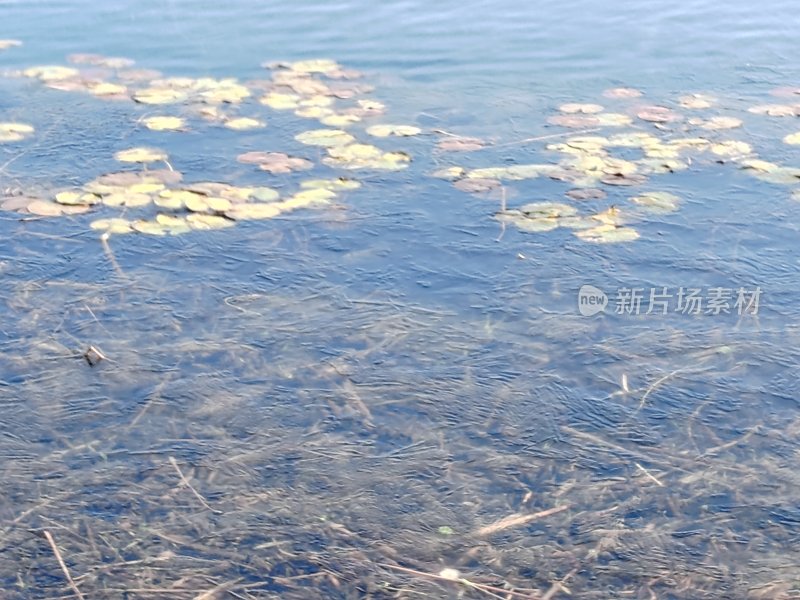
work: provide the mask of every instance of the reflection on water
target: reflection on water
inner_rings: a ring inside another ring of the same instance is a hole
[[[0,56],[8,69],[61,61],[71,51],[127,55],[172,74],[262,77],[261,61],[331,56],[368,71],[396,122],[420,124],[427,136],[397,143],[415,158],[407,170],[362,177],[364,185],[325,209],[177,237],[113,236],[106,250],[84,216],[39,220],[4,212],[0,218],[0,458],[0,583],[7,598],[107,597],[224,598],[499,597],[792,598],[795,591],[797,407],[796,205],[789,184],[754,179],[734,162],[698,160],[666,181],[684,201],[679,212],[654,216],[640,226],[642,238],[629,244],[590,245],[563,228],[534,234],[503,228],[492,217],[499,206],[560,199],[568,185],[550,178],[504,182],[502,195],[464,193],[429,173],[456,164],[469,168],[555,161],[543,144],[518,141],[555,131],[545,120],[562,101],[595,102],[606,87],[637,86],[657,104],[691,92],[712,92],[731,115],[774,99],[766,90],[797,83],[784,59],[792,43],[789,5],[639,4],[623,14],[589,3],[521,8],[508,3],[426,6],[407,1],[368,11],[359,3],[209,7],[172,1],[157,9],[146,2],[123,17],[87,3],[81,11],[54,2],[1,4],[26,45]],[[35,145],[0,148],[0,187],[78,185],[110,169],[112,153],[136,140],[129,107],[49,90],[29,81],[3,78],[0,120],[33,119],[41,135]],[[761,287],[763,294],[757,315],[615,314],[580,316],[576,296],[580,287]],[[277,120],[263,133],[197,135],[175,145],[188,180],[262,185],[266,177],[233,161],[244,150],[281,150],[294,143],[291,122]],[[787,120],[752,117],[735,138],[748,140],[762,158],[790,167],[798,163],[793,148],[779,142],[794,126]],[[455,157],[435,150],[434,129],[490,140],[485,149]],[[603,209],[627,200],[629,192],[609,188]],[[46,28],[56,22],[96,24],[90,40],[79,27]],[[82,356],[91,345],[107,357],[92,368]],[[296,180],[285,174],[270,181],[291,189]],[[472,584],[455,581],[446,568],[455,569]]]

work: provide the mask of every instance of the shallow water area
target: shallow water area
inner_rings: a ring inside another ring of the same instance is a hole
[[[126,12],[87,2],[0,2],[0,37],[23,42],[0,52],[0,122],[31,126],[0,149],[0,379],[0,586],[4,598],[569,598],[797,598],[797,536],[798,327],[796,239],[800,217],[800,149],[783,139],[800,130],[793,4],[633,2],[624,12],[592,3],[388,3],[192,3],[132,3]],[[43,64],[75,68],[79,74],[52,80],[23,71]],[[75,53],[131,58],[133,66],[89,64]],[[184,119],[175,132],[147,128],[153,115]],[[323,128],[345,130],[351,144],[303,133]],[[283,157],[254,160],[254,152],[284,153],[301,161],[287,168]],[[125,85],[117,99],[97,92],[99,84]],[[152,105],[142,99],[174,92],[180,101]],[[321,122],[333,113],[360,118],[334,126]],[[97,222],[123,218],[119,231]],[[403,126],[385,137],[376,125]],[[239,130],[239,117],[262,123]],[[136,162],[118,160],[133,148]]]

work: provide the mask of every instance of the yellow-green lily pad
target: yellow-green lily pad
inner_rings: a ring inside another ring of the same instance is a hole
[[[653,212],[660,213],[667,213],[676,211],[680,203],[680,198],[672,193],[657,191],[652,191],[640,194],[631,198],[632,202]]]
[[[232,118],[224,122],[224,126],[227,128],[240,131],[263,128],[267,125],[265,122],[261,120],[247,117]]]
[[[122,218],[109,218],[105,219],[99,219],[90,223],[90,228],[96,230],[102,230],[112,234],[119,234],[130,233],[132,230],[130,221]]]
[[[295,136],[296,141],[306,144],[331,148],[348,145],[356,140],[353,136],[343,130],[331,129],[316,129],[303,132]]]
[[[178,131],[185,128],[185,119],[173,116],[154,116],[143,119],[143,123],[147,128],[156,131]]]
[[[621,226],[617,226],[610,224],[605,224],[588,229],[579,230],[575,232],[575,235],[582,240],[595,243],[616,243],[632,241],[638,239],[640,236],[636,230],[630,227]]]
[[[371,126],[366,129],[366,133],[375,137],[387,137],[391,136],[404,137],[414,136],[420,134],[422,130],[418,127],[406,125],[401,125],[381,124]]]
[[[166,152],[155,148],[143,147],[136,147],[115,153],[114,158],[120,162],[143,163],[147,163],[167,160],[168,156]]]

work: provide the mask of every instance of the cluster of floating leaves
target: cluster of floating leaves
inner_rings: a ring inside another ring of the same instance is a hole
[[[97,206],[112,207],[123,210],[125,217],[103,218],[91,222],[91,228],[116,234],[134,232],[156,235],[179,234],[194,230],[218,229],[232,226],[236,221],[272,218],[299,209],[330,204],[340,191],[359,188],[360,183],[354,180],[342,178],[307,180],[300,183],[300,189],[290,196],[282,198],[277,190],[269,187],[241,187],[219,182],[199,182],[182,185],[182,174],[170,169],[125,171],[103,175],[78,188],[55,191],[51,197],[45,198],[24,195],[7,198],[0,205],[3,209],[43,216],[55,216],[85,213]],[[123,162],[145,163],[166,160],[167,156],[163,151],[151,148],[134,148],[117,153],[116,157]],[[135,218],[138,211],[147,207],[156,207],[157,214],[152,218]]]
[[[69,65],[48,65],[31,67],[13,74],[38,80],[44,86],[61,91],[87,93],[104,100],[126,101],[153,108],[137,122],[151,131],[179,133],[189,131],[196,121],[220,125],[236,131],[267,128],[264,110],[291,111],[299,118],[317,120],[320,125],[295,136],[298,142],[325,150],[321,163],[334,169],[354,170],[358,169],[399,170],[407,167],[412,157],[404,151],[387,151],[358,139],[354,129],[362,122],[382,116],[386,108],[380,101],[358,97],[372,91],[372,87],[360,82],[361,74],[326,59],[264,64],[271,72],[270,78],[242,83],[235,79],[167,77],[156,71],[136,68],[131,59],[90,54],[72,54],[68,58]],[[359,182],[346,176],[304,180],[293,194],[282,198],[272,186],[242,187],[216,182],[181,184],[182,175],[172,168],[166,150],[142,146],[120,150],[113,155],[117,161],[138,165],[143,171],[125,171],[107,174],[74,189],[57,189],[45,195],[26,192],[0,199],[0,208],[40,216],[74,215],[109,206],[123,211],[123,215],[95,220],[90,226],[113,234],[137,232],[157,235],[178,234],[197,229],[215,229],[232,226],[236,221],[273,218],[301,208],[326,206],[340,193],[360,187]],[[265,179],[315,168],[311,159],[266,149],[243,152],[236,159],[266,172]],[[418,127],[398,124],[374,123],[357,127],[362,134],[373,138],[405,138],[423,133]],[[0,142],[20,142],[35,133],[33,127],[22,123],[0,123]],[[18,45],[12,40],[0,40],[0,50]],[[165,169],[146,170],[153,163],[164,163]]]
[[[445,167],[434,172],[433,176],[450,181],[460,191],[503,199],[503,209],[494,216],[497,220],[528,232],[545,232],[560,228],[572,230],[578,239],[597,243],[632,241],[640,237],[633,224],[679,210],[682,199],[670,192],[649,187],[652,178],[688,169],[691,164],[709,166],[732,163],[750,175],[774,184],[800,185],[800,170],[759,159],[751,145],[740,139],[726,137],[727,132],[740,128],[745,121],[739,116],[716,111],[718,99],[706,94],[683,95],[668,107],[642,102],[642,92],[629,88],[614,88],[604,92],[604,103],[566,103],[558,107],[558,113],[548,118],[550,124],[567,129],[589,129],[572,135],[565,131],[562,141],[555,141],[560,135],[547,136],[546,150],[562,157],[551,163],[538,163],[468,169],[460,166]],[[534,202],[513,209],[505,206],[505,188],[511,182],[542,178],[563,181],[568,187],[562,200]],[[473,151],[488,147],[485,141],[448,134],[436,146],[441,151]],[[746,110],[752,114],[783,117],[800,115],[800,105],[755,105]],[[643,188],[632,194],[615,193],[614,204],[599,204],[613,188]],[[800,131],[782,138],[786,144],[800,145]],[[615,112],[605,109],[609,99],[616,104]],[[791,195],[800,200],[800,187]],[[799,88],[790,95],[800,95]]]

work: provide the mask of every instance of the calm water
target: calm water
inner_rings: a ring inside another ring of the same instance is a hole
[[[484,591],[428,576],[450,566],[475,583],[516,590],[519,597],[640,598],[798,598],[798,370],[797,241],[800,207],[789,185],[759,181],[730,161],[699,160],[683,171],[655,176],[645,187],[681,195],[681,209],[635,225],[642,237],[632,243],[599,245],[580,241],[567,229],[528,234],[494,221],[498,198],[464,193],[429,173],[452,164],[473,168],[559,160],[542,142],[520,141],[565,131],[546,122],[563,102],[599,102],[623,111],[624,101],[603,98],[603,89],[624,86],[644,91],[646,103],[675,106],[680,95],[702,92],[719,100],[709,114],[742,118],[745,126],[713,135],[750,143],[761,159],[800,168],[800,151],[780,139],[800,129],[794,117],[770,118],[746,112],[751,105],[796,102],[770,91],[800,85],[797,57],[800,17],[793,2],[630,2],[389,2],[143,2],[118,4],[0,1],[0,38],[19,38],[25,45],[0,52],[0,71],[63,63],[71,52],[123,56],[170,76],[264,79],[263,63],[327,57],[362,72],[388,110],[383,122],[416,124],[425,135],[385,141],[385,148],[407,151],[415,160],[402,172],[354,174],[364,185],[342,196],[335,208],[174,237],[112,236],[113,264],[86,216],[31,220],[7,211],[0,221],[0,584],[4,598],[74,597],[44,531],[52,536],[78,589],[89,598],[333,598],[488,597]],[[165,146],[186,181],[217,181],[291,189],[300,178],[270,176],[235,162],[239,152],[266,149],[318,158],[322,154],[293,140],[308,125],[286,113],[270,115],[268,129],[246,132],[197,127],[186,135],[151,132],[135,125],[151,108],[51,90],[27,79],[0,77],[0,120],[34,124],[36,141],[0,146],[0,190],[74,186],[118,168],[112,153],[137,144]],[[613,314],[614,294],[618,288],[761,288],[758,315]],[[508,205],[563,198],[567,183],[541,178],[508,183]],[[609,292],[612,305],[602,316],[580,316],[576,296],[585,283]],[[440,153],[434,129],[493,142],[476,153]],[[627,202],[631,188],[608,186],[598,210]],[[91,369],[81,355],[92,344],[109,358]],[[514,523],[502,519],[555,508],[561,512]],[[341,173],[317,167],[315,177]],[[642,122],[634,130],[660,131]]]

